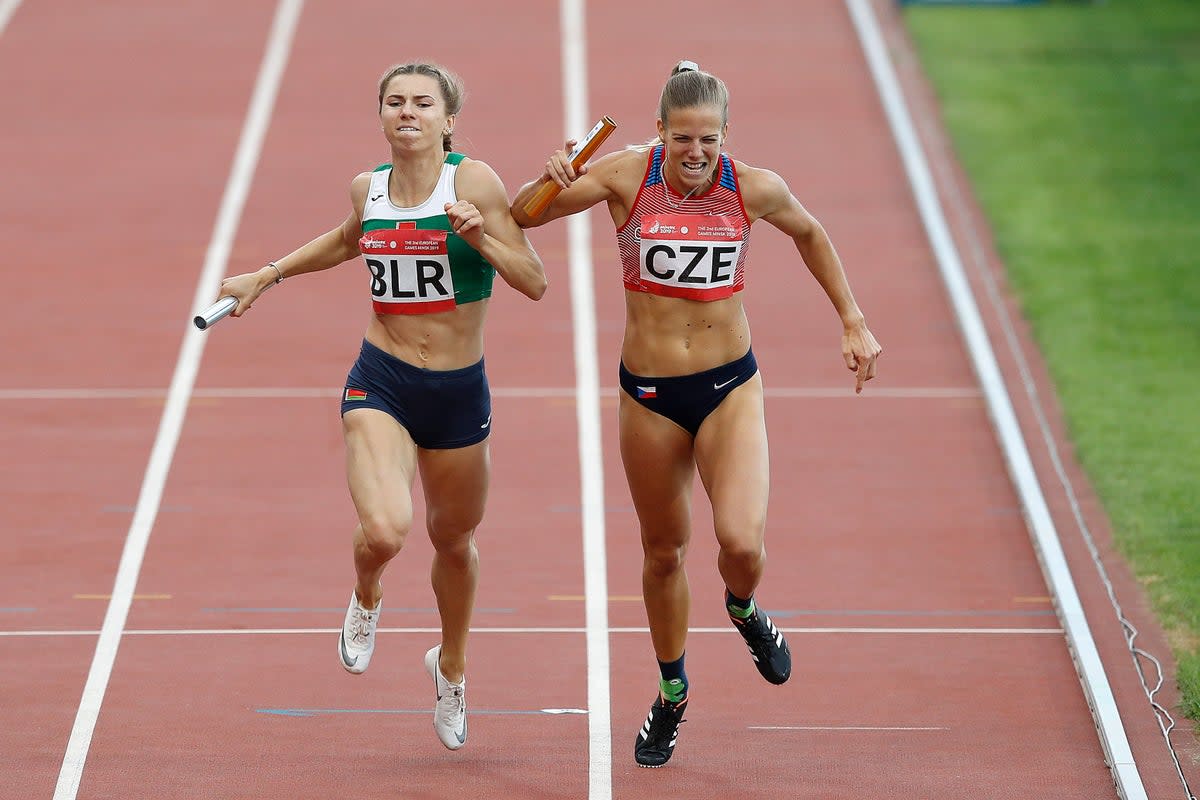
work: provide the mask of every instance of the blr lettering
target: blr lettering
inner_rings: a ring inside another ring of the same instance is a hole
[[[681,284],[716,284],[730,281],[736,260],[737,247],[709,245],[696,246],[680,245],[678,253],[668,244],[656,244],[645,249],[644,266],[650,275],[665,281],[674,279]],[[675,260],[689,257],[688,263],[680,272]],[[705,264],[705,255],[709,255],[707,273],[700,268]]]
[[[409,290],[400,289],[400,260],[392,258],[385,261],[375,258],[368,257],[364,259],[371,275],[371,295],[376,298],[381,298],[388,294],[388,282],[392,287],[390,296],[395,299],[423,299],[431,297],[445,297],[451,294],[444,283],[446,272],[444,265],[437,261],[417,258],[414,262],[415,266],[416,288]],[[391,281],[385,282],[385,275],[389,276]],[[432,294],[430,288],[437,289]]]

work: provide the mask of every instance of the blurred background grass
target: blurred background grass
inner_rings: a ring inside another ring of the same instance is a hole
[[[1008,6],[905,6],[904,18],[941,103],[945,123],[991,224],[1008,275],[1051,371],[1077,454],[1108,511],[1118,546],[1147,590],[1173,646],[1186,715],[1200,720],[1200,392],[1200,2],[1196,0],[1110,0],[1098,3],[1062,2]]]

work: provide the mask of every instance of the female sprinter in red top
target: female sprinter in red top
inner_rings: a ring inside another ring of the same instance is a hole
[[[775,173],[736,161],[721,151],[727,134],[728,91],[722,81],[690,62],[679,62],[662,91],[654,145],[610,154],[575,172],[567,158],[573,142],[551,156],[540,179],[521,187],[510,208],[522,227],[536,226],[606,201],[616,229],[625,289],[626,321],[620,363],[619,440],[628,484],[639,519],[644,554],[643,595],[660,674],[659,691],[635,743],[635,761],[645,767],[659,767],[670,759],[689,696],[684,661],[690,597],[683,565],[691,534],[690,496],[694,470],[698,471],[711,504],[729,617],[746,641],[759,673],[772,684],[783,684],[791,673],[791,659],[786,640],[754,600],[765,563],[764,534],[768,496],[769,470],[762,383],[751,347],[750,329],[741,300],[752,223],[761,219],[793,239],[802,259],[832,303],[842,323],[842,349],[846,366],[855,373],[857,393],[875,374],[880,348],[853,297],[839,258],[823,228]],[[541,217],[531,219],[522,208],[547,180],[563,188]]]

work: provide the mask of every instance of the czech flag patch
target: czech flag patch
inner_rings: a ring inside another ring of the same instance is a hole
[[[367,397],[367,393],[363,390],[352,388],[345,388],[343,401],[364,401]]]
[[[636,386],[637,399],[653,399],[657,397],[656,386]]]

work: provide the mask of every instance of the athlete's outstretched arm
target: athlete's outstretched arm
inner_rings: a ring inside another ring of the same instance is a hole
[[[865,382],[875,377],[877,359],[883,350],[867,326],[864,315],[853,296],[843,266],[826,231],[816,218],[805,209],[778,175],[769,171],[739,165],[738,171],[748,212],[752,214],[751,219],[761,218],[792,238],[805,264],[834,306],[843,324],[842,349],[846,367],[856,373],[856,393],[861,393]]]
[[[317,237],[283,257],[254,272],[228,277],[222,281],[218,296],[232,296],[238,298],[238,306],[230,315],[239,316],[245,312],[266,289],[286,277],[329,269],[359,255],[358,241],[362,234],[360,213],[370,180],[370,173],[362,173],[353,180],[351,186],[352,211],[339,226]]]

